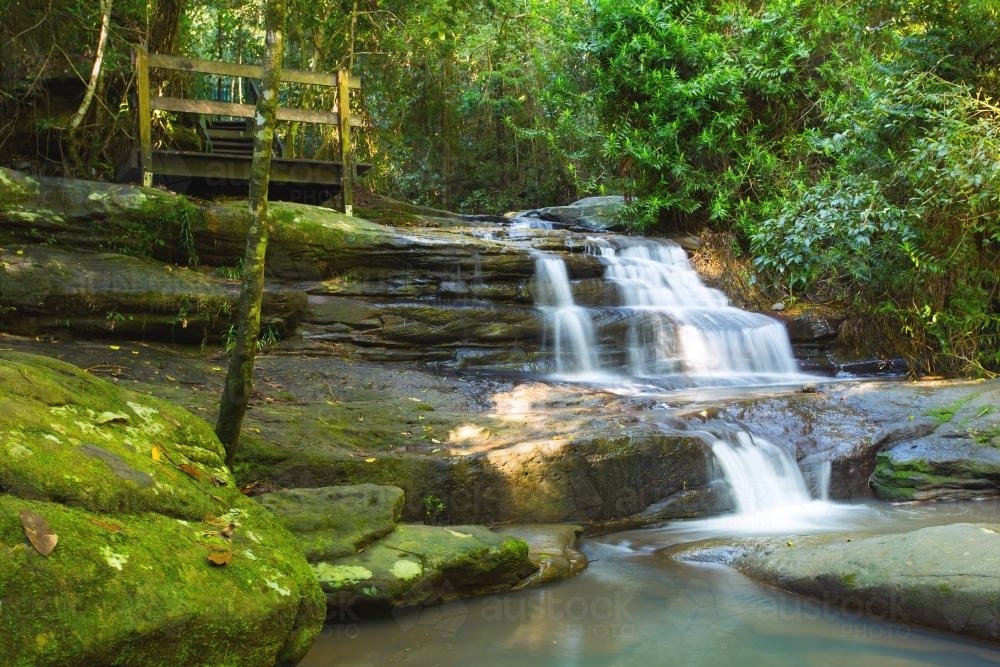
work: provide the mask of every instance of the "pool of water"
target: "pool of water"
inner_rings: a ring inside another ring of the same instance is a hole
[[[540,589],[460,601],[361,621],[350,617],[329,625],[301,665],[308,667],[387,665],[560,666],[734,665],[747,666],[833,666],[1000,665],[999,647],[912,626],[895,618],[869,619],[859,607],[842,609],[818,601],[791,595],[757,583],[720,564],[679,561],[666,555],[670,547],[710,537],[716,539],[734,528],[721,519],[670,524],[590,539],[582,547],[592,561],[587,570],[575,578]],[[836,528],[877,532],[906,531],[929,525],[960,522],[997,521],[996,505],[988,504],[881,507],[859,506],[853,527],[839,514]]]

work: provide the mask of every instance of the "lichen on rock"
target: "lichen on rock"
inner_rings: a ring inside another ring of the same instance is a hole
[[[62,362],[44,357],[0,351],[0,489],[0,623],[4,666],[101,664],[154,665],[292,665],[305,654],[321,627],[324,616],[323,594],[291,534],[263,508],[240,493],[222,462],[223,451],[207,423],[164,401],[129,392]],[[46,556],[27,540],[24,513],[40,517],[59,540]]]

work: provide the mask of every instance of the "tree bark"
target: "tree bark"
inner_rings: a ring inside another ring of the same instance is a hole
[[[101,26],[92,72],[82,102],[68,124],[67,130],[70,153],[77,162],[80,153],[77,137],[77,133],[90,108],[97,91],[103,69],[103,62],[109,34],[113,0],[103,0]]]
[[[283,48],[286,11],[286,0],[268,0],[265,7],[265,27],[266,37],[262,91],[257,106],[253,161],[251,169],[249,189],[249,211],[250,221],[245,252],[243,281],[237,317],[237,334],[223,391],[215,432],[226,449],[226,463],[232,467],[239,445],[241,426],[253,389],[253,375],[260,325],[266,253],[269,236],[269,223],[267,217],[267,200],[275,122],[278,105],[278,89],[283,61]]]

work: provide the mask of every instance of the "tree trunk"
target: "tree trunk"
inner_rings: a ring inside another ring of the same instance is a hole
[[[278,105],[278,88],[283,60],[283,39],[286,11],[286,0],[268,0],[265,7],[265,26],[266,38],[262,92],[257,104],[253,162],[251,168],[249,194],[250,222],[246,246],[243,281],[237,317],[237,334],[223,391],[215,432],[225,447],[227,465],[232,467],[239,444],[241,426],[253,388],[253,372],[260,326],[266,252],[269,236],[269,223],[267,219],[267,200],[275,122]]]
[[[181,27],[181,20],[187,0],[155,0],[153,12],[149,19],[147,39],[147,50],[151,53],[155,53],[176,55]],[[182,97],[187,95],[185,88],[189,85],[188,78],[179,72],[154,68],[151,72],[151,88],[162,93],[169,88],[173,97]]]
[[[180,32],[180,19],[183,14],[186,0],[157,0],[149,24],[149,33],[147,37],[147,48],[152,53],[175,54]]]
[[[67,136],[70,153],[74,161],[78,163],[80,154],[77,135],[79,129],[89,110],[98,89],[103,67],[103,63],[110,27],[113,0],[102,0],[102,18],[96,53],[89,82],[80,105],[69,122]]]

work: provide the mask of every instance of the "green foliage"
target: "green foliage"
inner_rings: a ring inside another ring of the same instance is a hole
[[[758,11],[740,2],[713,3],[700,0],[662,3],[649,0],[597,1],[590,48],[599,66],[597,88],[603,112],[610,125],[603,150],[634,193],[646,199],[633,209],[635,227],[642,230],[660,224],[675,228],[711,223],[728,223],[737,218],[754,216],[757,204],[770,198],[773,186],[784,178],[782,171],[797,142],[781,142],[809,123],[813,98],[822,70],[812,67],[832,40],[830,32],[841,28],[840,22],[793,0],[770,3]]]
[[[814,0],[785,0],[759,5],[743,1],[673,0],[597,0],[591,46],[598,68],[598,94],[609,129],[604,150],[638,197],[630,212],[635,229],[713,225],[735,228],[745,236],[761,280],[789,296],[810,296],[849,304],[894,351],[902,353],[917,372],[990,374],[1000,371],[1000,296],[997,283],[1000,234],[1000,111],[977,90],[995,88],[1000,67],[997,30],[1000,11],[994,2],[926,3],[909,0],[870,0],[860,6],[830,5]]]
[[[830,120],[840,131],[816,141],[816,149],[833,162],[816,183],[789,193],[779,213],[750,232],[758,268],[791,291],[827,293],[831,297],[850,294],[882,324],[883,332],[920,372],[985,373],[1000,371],[1000,318],[996,277],[1000,268],[1000,109],[931,74],[914,72],[904,76],[886,76],[846,114]]]

